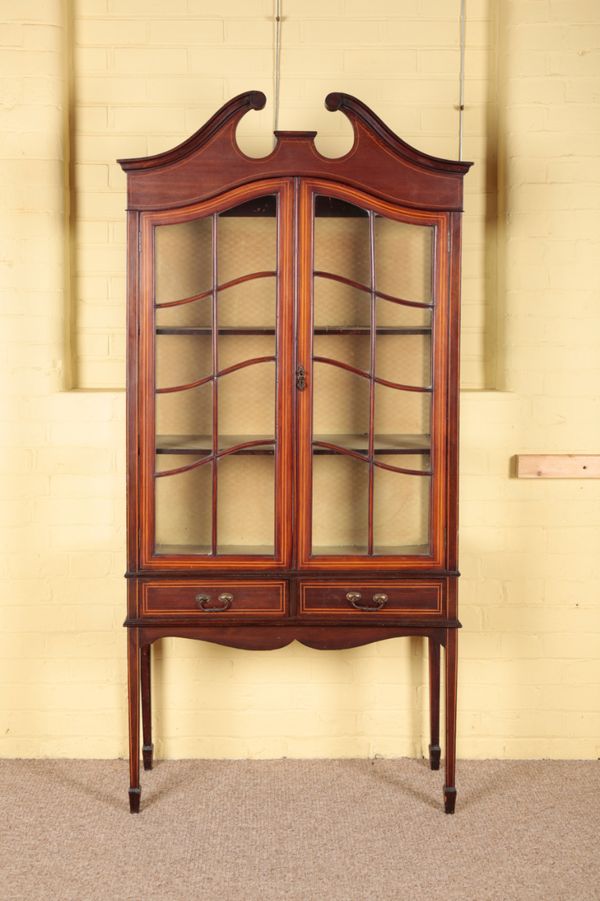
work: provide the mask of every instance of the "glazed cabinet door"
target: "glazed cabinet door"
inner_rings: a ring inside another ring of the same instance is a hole
[[[266,569],[286,564],[290,555],[291,439],[291,250],[292,196],[290,180],[264,180],[189,208],[141,215],[141,339],[139,401],[142,412],[141,467],[142,510],[140,536],[140,561],[146,568],[191,567]]]
[[[448,303],[447,214],[402,210],[356,190],[314,180],[302,186],[300,209],[300,272],[297,365],[303,378],[298,386],[299,484],[299,564],[305,568],[417,568],[443,564],[446,499],[446,420]]]

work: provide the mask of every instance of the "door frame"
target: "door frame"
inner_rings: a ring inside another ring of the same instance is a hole
[[[298,227],[298,311],[296,328],[297,344],[297,363],[305,368],[306,390],[297,391],[297,493],[296,516],[297,554],[298,568],[304,570],[419,570],[444,569],[446,553],[445,542],[448,510],[447,428],[449,373],[448,368],[449,300],[449,238],[450,214],[446,212],[428,212],[405,208],[378,198],[359,189],[328,180],[306,178],[301,180],[299,196]],[[314,197],[319,194],[334,197],[408,224],[429,225],[434,228],[433,296],[432,325],[432,354],[431,458],[432,466],[430,508],[430,553],[422,555],[391,556],[375,555],[312,555],[312,439],[313,309]]]
[[[208,200],[175,209],[141,212],[139,229],[140,267],[138,358],[137,401],[140,414],[139,472],[140,494],[139,561],[142,571],[189,570],[274,570],[290,565],[292,543],[292,475],[293,471],[292,420],[293,299],[294,279],[294,178],[286,177],[255,181],[222,193]],[[276,409],[275,426],[274,555],[236,555],[155,554],[155,373],[154,230],[156,226],[176,224],[221,212],[258,197],[273,194],[278,195],[276,280]]]

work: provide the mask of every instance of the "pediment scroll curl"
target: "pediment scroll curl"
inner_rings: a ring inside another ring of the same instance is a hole
[[[128,175],[128,209],[133,210],[167,209],[191,205],[243,184],[271,177],[309,177],[330,179],[348,184],[414,209],[458,211],[462,209],[462,178],[472,164],[436,158],[416,149],[402,140],[361,101],[345,93],[336,92],[328,94],[325,104],[329,111],[342,111],[351,122],[354,132],[354,143],[350,150],[339,158],[324,157],[314,145],[315,131],[277,131],[275,148],[268,155],[260,158],[249,157],[240,150],[236,138],[236,130],[240,120],[248,111],[264,109],[266,96],[261,91],[248,91],[228,101],[193,135],[174,148],[149,157],[118,160]]]

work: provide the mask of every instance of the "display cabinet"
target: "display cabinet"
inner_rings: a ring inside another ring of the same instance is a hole
[[[154,641],[167,636],[200,639],[243,649],[277,649],[295,640],[319,649],[347,648],[401,635],[428,638],[430,672],[431,768],[439,769],[440,647],[445,647],[445,811],[454,812],[457,641],[457,478],[460,227],[463,177],[471,164],[433,158],[407,145],[361,102],[340,92],[326,97],[327,109],[344,111],[355,129],[352,150],[336,160],[322,156],[314,146],[314,132],[276,132],[276,147],[266,158],[248,158],[236,144],[236,127],[244,112],[264,107],[265,95],[250,91],[231,100],[191,138],[173,150],[152,157],[119,161],[128,175],[128,651],[131,811],[140,810],[140,725],[144,768],[152,768],[150,651]]]

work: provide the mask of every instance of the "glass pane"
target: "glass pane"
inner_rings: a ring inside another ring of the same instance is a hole
[[[429,226],[421,226],[404,223],[377,216],[374,223],[375,245],[375,279],[377,291],[397,298],[419,303],[431,304],[433,300],[433,249],[434,229]],[[407,306],[382,298],[377,299],[377,328],[431,328],[431,309]]]
[[[275,197],[264,197],[252,202],[254,206],[244,204],[220,215],[218,223],[218,280],[219,326],[225,328],[274,327],[276,311],[277,221],[275,215]],[[264,208],[271,214],[266,217],[254,216],[251,211]],[[234,285],[230,283],[239,279],[244,280]]]
[[[331,198],[318,196],[315,200],[314,247],[314,269],[317,274],[314,283],[315,325],[320,328],[333,327],[369,326],[369,320],[371,274],[370,265],[369,223],[367,211],[351,204]],[[365,290],[331,277],[333,275],[362,285]]]
[[[313,555],[350,554],[366,554],[368,547],[368,501],[369,467],[367,463],[345,455],[333,454],[313,457],[313,500],[312,517]]]
[[[276,276],[270,275],[251,279],[218,291],[218,317],[220,329],[265,329],[274,330],[276,319]]]
[[[415,302],[431,303],[433,299],[432,287],[433,227],[410,224],[389,219],[382,216],[376,216],[374,225],[375,237],[375,274],[377,291],[399,298]]]
[[[155,304],[169,303],[182,300],[212,290],[212,221],[210,217],[173,225],[157,226],[155,230]],[[209,298],[156,310],[156,321],[158,326],[169,327],[209,326],[211,313]]]
[[[314,276],[314,314],[315,330],[327,331],[338,328],[359,328],[368,329],[370,325],[370,293],[324,276]]]
[[[320,440],[346,447],[352,447],[356,436],[368,435],[369,423],[369,405],[370,389],[369,380],[335,366],[315,361],[313,368],[313,440]],[[329,339],[347,344],[348,339],[344,338]],[[357,343],[354,338],[351,343]]]
[[[156,357],[156,471],[184,468],[206,458],[206,463],[184,472],[156,478],[156,541],[159,552],[208,553],[273,554],[274,540],[276,366],[275,355],[277,239],[276,198],[270,195],[191,223],[157,227],[155,238],[156,258],[155,271],[157,314]],[[176,391],[164,391],[206,379],[203,385]],[[240,446],[238,452],[220,458],[214,453]],[[189,302],[161,308],[160,303]],[[213,269],[218,273],[213,285]]]
[[[421,387],[431,387],[431,335],[404,335],[400,337],[392,334],[377,334],[376,341],[375,366],[375,373],[376,377],[398,384]],[[402,403],[403,398],[399,396],[398,401]]]
[[[329,359],[346,364],[360,370],[368,375],[370,368],[370,345],[368,337],[360,335],[315,335],[313,346],[313,354],[315,358],[319,357]],[[316,362],[321,367],[332,365]],[[341,367],[337,367],[338,372]]]
[[[376,384],[375,391],[374,430],[376,435],[391,434],[416,435],[430,435],[431,393],[408,392]]]
[[[240,434],[255,435],[259,434],[273,438],[275,434],[275,364],[271,362],[250,365],[219,378],[218,393],[218,419],[219,435]]]
[[[186,385],[212,374],[212,353],[210,336],[179,334],[158,334],[156,340],[156,388],[160,389]]]
[[[375,465],[374,470],[374,554],[386,555],[425,554],[429,552],[429,531],[431,478],[427,476],[411,475],[390,471]],[[429,470],[429,456],[425,454],[421,455],[382,455],[377,456],[377,461],[392,466],[415,470]]]
[[[212,444],[212,386],[210,383],[193,389],[165,394],[157,394],[156,399],[156,420],[157,448],[164,445],[163,438],[168,435],[173,439],[170,446],[177,446],[177,437],[189,439],[195,436],[208,436],[209,443]]]
[[[220,372],[239,363],[263,357],[275,357],[275,335],[246,335],[242,337],[237,335],[220,334],[218,340],[218,358]],[[272,368],[269,372],[272,379],[273,375]]]
[[[276,248],[277,220],[274,214],[267,217],[247,215],[247,205],[245,204],[220,214],[218,218],[218,284],[220,285],[251,273],[270,271],[274,273],[276,269]],[[260,198],[256,203],[272,201],[275,198]]]
[[[264,197],[239,206],[220,215],[218,223],[218,371],[244,363],[250,364],[218,378],[218,410],[219,448],[224,449],[256,441],[272,443],[247,447],[235,453],[219,459],[217,466],[217,554],[274,554],[275,442],[276,374],[275,362],[260,359],[275,356],[277,240],[276,198]],[[266,329],[267,335],[255,334],[260,329]]]
[[[273,554],[275,529],[274,505],[275,491],[275,461],[272,445],[269,454],[265,454],[262,447],[259,452],[236,453],[220,458],[218,462],[217,503],[217,554]]]
[[[432,323],[432,308],[408,307],[380,297],[376,298],[376,326],[378,330],[393,334],[408,334],[415,333],[420,334],[431,333]]]
[[[378,329],[396,330],[396,334],[409,332],[414,329],[430,331],[432,324],[432,308],[412,307],[396,303],[381,297],[377,297],[376,304],[376,324]]]
[[[212,474],[210,462],[186,472],[155,478],[156,492],[155,531],[156,553],[161,554],[211,554],[211,522]],[[179,468],[193,462],[199,455],[186,456],[177,454],[157,454],[157,471],[162,472]]]

